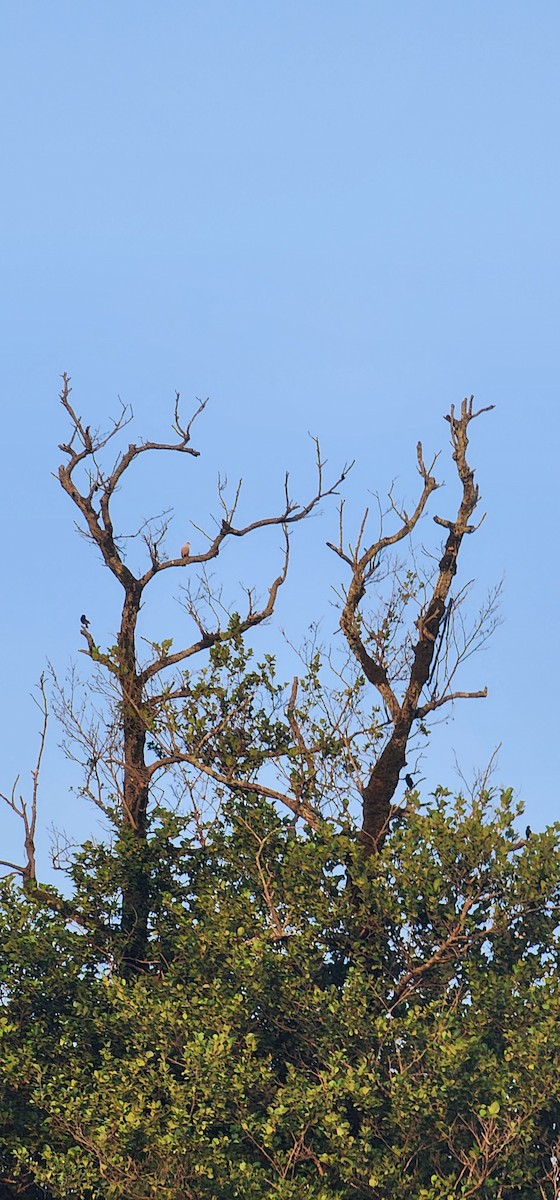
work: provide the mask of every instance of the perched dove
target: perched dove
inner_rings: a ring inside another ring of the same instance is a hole
[[[181,548],[181,558],[188,558],[190,554],[190,543],[187,541]]]

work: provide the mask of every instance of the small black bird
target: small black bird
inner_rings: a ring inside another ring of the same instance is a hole
[[[414,782],[410,774],[406,774],[405,777],[405,781],[407,789],[408,790],[413,790],[414,786]]]
[[[532,831],[529,825],[526,827],[525,836],[527,840],[531,837]]]
[[[82,614],[80,618],[81,623],[86,629],[89,628],[90,623],[86,615]]]

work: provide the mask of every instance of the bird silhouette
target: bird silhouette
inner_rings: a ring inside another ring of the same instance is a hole
[[[408,790],[412,790],[414,787],[414,782],[410,774],[406,774],[405,777],[405,781],[407,789]]]
[[[89,628],[90,623],[86,615],[82,614],[80,618],[81,625],[85,627],[86,629]]]

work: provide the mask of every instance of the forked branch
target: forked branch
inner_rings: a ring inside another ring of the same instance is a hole
[[[32,698],[41,712],[42,720],[38,754],[35,768],[31,771],[32,781],[31,799],[29,804],[21,794],[17,795],[18,778],[16,779],[10,795],[0,792],[0,797],[23,823],[25,861],[22,865],[0,859],[0,865],[21,876],[25,888],[36,883],[36,867],[35,840],[37,817],[39,781],[42,760],[46,741],[48,718],[48,708],[45,684],[45,677],[42,673],[38,685],[39,699]]]
[[[431,494],[439,486],[432,474],[434,461],[428,471],[425,467],[421,443],[417,448],[418,471],[422,481],[422,489],[412,516],[397,510],[401,524],[393,534],[381,537],[360,554],[363,525],[355,552],[350,558],[342,549],[342,528],[339,545],[330,548],[351,565],[351,579],[345,595],[340,623],[350,648],[366,677],[378,691],[386,707],[392,727],[390,735],[362,790],[363,804],[362,840],[369,854],[382,844],[389,826],[392,800],[406,759],[407,744],[414,723],[453,699],[486,697],[486,688],[474,692],[450,691],[448,685],[443,694],[433,693],[422,705],[421,696],[430,678],[440,636],[447,616],[451,588],[457,569],[457,560],[464,536],[475,531],[471,518],[479,499],[479,490],[474,481],[474,471],[467,462],[468,428],[471,421],[494,406],[473,410],[473,397],[462,402],[460,416],[456,415],[454,405],[446,417],[451,429],[452,455],[461,485],[461,498],[456,516],[452,519],[435,516],[437,524],[446,528],[448,533],[431,591],[420,607],[404,689],[398,694],[384,662],[379,640],[372,636],[366,644],[360,606],[385,550],[411,535],[424,511]]]

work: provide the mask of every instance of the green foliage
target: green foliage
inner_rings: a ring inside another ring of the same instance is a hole
[[[124,836],[111,848],[85,847],[72,866],[79,930],[5,882],[2,891],[1,1111],[0,1156],[4,1179],[38,1185],[51,1197],[193,1200],[339,1200],[352,1196],[381,1200],[446,1200],[450,1197],[516,1200],[555,1196],[549,1176],[560,1117],[558,911],[560,895],[560,841],[557,827],[517,844],[511,793],[470,803],[438,793],[427,812],[415,812],[391,834],[379,855],[365,859],[353,839],[327,826],[300,836],[273,806],[255,797],[229,800],[201,843],[193,840],[181,819],[161,810],[154,815],[147,846],[151,864],[150,969],[141,977],[124,980],[119,974],[118,896],[132,847]]]
[[[271,617],[288,569],[289,531],[343,484],[348,468],[328,487],[317,443],[317,491],[302,505],[291,500],[286,476],[284,504],[276,515],[237,524],[240,484],[230,502],[224,480],[217,483],[221,515],[203,553],[167,558],[168,512],[142,521],[137,533],[149,555],[139,576],[126,564],[111,507],[128,468],[147,451],[198,455],[189,444],[194,417],[183,426],[176,397],[172,442],[130,441],[111,468],[102,465],[106,448],[130,421],[125,408],[106,435],[81,422],[65,375],[60,399],[71,426],[57,478],[79,512],[80,525],[125,594],[115,645],[97,646],[84,614],[80,631],[95,674],[83,693],[74,672],[54,692],[69,755],[84,768],[80,793],[98,805],[114,832],[105,845],[88,840],[67,864],[68,896],[37,883],[34,844],[38,782],[49,714],[43,678],[39,690],[43,725],[31,800],[4,794],[3,801],[24,824],[24,865],[3,864],[23,877],[22,893],[7,879],[0,888],[0,1197],[24,1196],[24,1200],[339,1200],[560,1199],[558,968],[559,828],[519,840],[511,793],[467,801],[439,790],[426,810],[408,780],[405,810],[393,806],[406,758],[429,733],[429,716],[452,699],[456,671],[495,627],[495,592],[469,628],[460,610],[470,585],[451,595],[459,552],[479,497],[466,456],[469,424],[477,417],[472,397],[447,416],[462,497],[454,520],[435,516],[447,534],[442,552],[391,560],[386,554],[411,538],[438,483],[416,447],[421,490],[410,517],[389,492],[389,508],[379,507],[379,537],[368,546],[366,510],[354,547],[347,545],[341,504],[337,554],[350,572],[339,594],[344,649],[319,647],[316,625],[301,653],[300,677],[284,684],[269,653],[256,660],[244,636]],[[225,546],[265,528],[284,532],[286,556],[262,607],[248,586],[241,613],[231,611],[209,569]],[[139,638],[138,621],[148,585],[167,568],[184,571],[183,611],[196,630],[194,643]],[[361,604],[377,596],[377,614]]]
[[[221,639],[209,651],[207,665],[192,671],[186,670],[146,706],[147,748],[162,763],[161,777],[168,788],[171,777],[180,780],[179,790],[186,785],[196,815],[218,808],[225,796],[224,784],[199,769],[203,763],[226,779],[263,784],[295,799],[300,798],[325,816],[347,814],[359,799],[356,783],[356,760],[369,761],[377,751],[379,739],[378,708],[368,703],[368,689],[363,675],[350,668],[337,678],[313,642],[306,649],[295,700],[287,715],[290,690],[284,680],[278,678],[274,656],[265,653],[258,662],[238,631],[240,617],[234,613]],[[169,764],[174,754],[180,762],[177,768]]]

